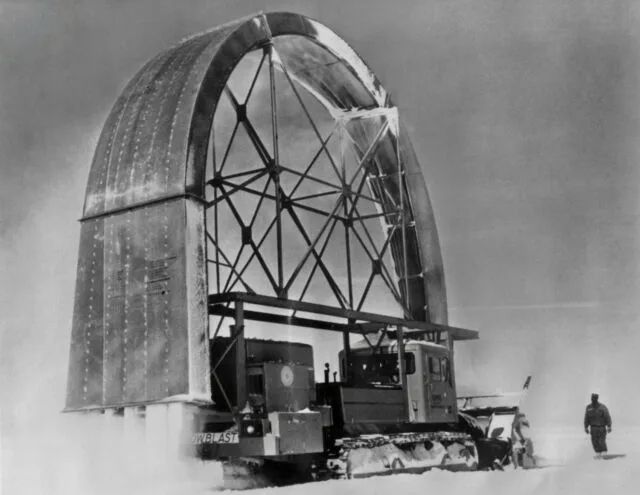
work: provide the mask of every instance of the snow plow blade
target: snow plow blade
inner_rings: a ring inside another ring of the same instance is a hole
[[[529,422],[521,408],[523,402],[527,394],[532,377],[528,375],[520,392],[485,395],[458,396],[459,420],[466,425],[468,431],[472,431],[480,452],[480,468],[499,469],[503,466],[513,463],[515,468],[531,468],[537,466],[532,439],[528,436]],[[508,445],[508,452],[501,452],[504,446],[500,443]]]

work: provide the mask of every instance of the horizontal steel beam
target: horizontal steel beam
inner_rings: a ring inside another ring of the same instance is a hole
[[[414,330],[406,330],[403,332],[405,337],[409,338],[414,337],[419,337],[437,332],[445,332],[449,334],[454,341],[469,340],[474,340],[479,338],[479,331],[473,330],[432,323],[426,323],[430,328]],[[390,338],[395,338],[396,334],[394,331],[386,331]]]
[[[379,324],[376,325],[368,323],[362,324],[346,324],[300,317],[275,314],[264,312],[244,310],[244,320],[264,321],[263,322],[294,326],[339,332],[355,332],[363,334],[370,333],[376,333],[381,330],[384,326]],[[235,310],[222,304],[213,304],[209,306],[209,314],[232,318],[235,314]]]
[[[256,305],[287,309],[303,312],[312,313],[341,318],[373,324],[362,327],[366,333],[375,333],[382,326],[400,326],[406,329],[404,333],[406,337],[423,335],[435,331],[447,332],[455,340],[469,340],[478,338],[478,331],[427,322],[405,319],[391,316],[340,308],[321,304],[278,298],[271,296],[238,292],[229,292],[218,294],[212,294],[208,296],[209,307],[228,302],[242,302]],[[355,330],[345,329],[344,331],[361,331]]]
[[[171,194],[148,200],[121,207],[112,208],[102,212],[83,216],[79,221],[84,222],[96,219],[110,216],[125,212],[127,212],[177,200],[180,199],[191,199],[203,204],[206,204],[206,200],[200,196],[186,191],[185,193]]]

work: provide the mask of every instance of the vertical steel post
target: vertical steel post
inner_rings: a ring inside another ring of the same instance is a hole
[[[272,168],[275,191],[276,214],[277,222],[276,226],[278,270],[278,285],[279,297],[287,297],[283,292],[283,261],[282,238],[282,223],[281,218],[282,208],[282,193],[280,185],[280,172],[277,119],[277,109],[275,79],[275,74],[273,60],[273,45],[271,40],[264,50],[268,50],[269,66],[271,107],[272,127],[273,153],[273,161]]]
[[[216,157],[215,128],[215,122],[212,122],[212,127],[209,136],[209,144],[208,151],[210,156],[212,168],[212,179],[215,179],[218,173],[218,169]],[[218,199],[218,186],[214,183],[213,189],[214,199],[214,234],[216,241],[219,239],[219,222]],[[215,258],[216,292],[220,294],[220,255],[217,243],[215,246]],[[210,281],[208,277],[209,267],[208,243],[205,238],[205,247],[207,250],[207,271],[207,287],[209,287],[209,283]],[[205,228],[208,232],[207,208],[205,209]]]
[[[395,115],[396,154],[398,173],[398,185],[400,194],[401,222],[402,247],[403,257],[404,294],[405,301],[404,302],[407,312],[405,312],[405,316],[411,318],[414,316],[406,313],[411,310],[409,303],[408,261],[407,256],[406,220],[405,211],[404,177],[401,160],[400,140],[399,131],[400,133],[399,118],[397,112]]]
[[[342,200],[345,218],[348,214],[347,197],[348,191],[345,190],[347,186],[346,173],[346,122],[342,122],[340,132],[341,162],[341,166],[343,194]],[[346,222],[344,225],[345,231],[345,235],[346,255],[349,297],[349,308],[353,310],[353,300],[352,277],[351,266],[350,245],[349,226]],[[343,334],[344,364],[344,379],[349,384],[350,339],[350,332],[346,330]],[[348,319],[348,324],[354,324],[356,320]]]
[[[244,303],[238,300],[235,305],[235,320],[234,331],[238,334],[235,345],[236,359],[236,405],[239,412],[244,408],[246,401],[246,377],[247,373],[246,366],[246,350],[244,330]]]
[[[402,391],[404,410],[404,419],[409,420],[409,402],[407,381],[406,374],[405,349],[404,344],[404,336],[403,327],[399,325],[397,328],[397,342],[398,364],[399,380]]]
[[[350,382],[349,377],[349,371],[350,349],[350,332],[346,330],[343,334],[343,347],[344,363],[344,367],[343,374],[344,380],[347,384]],[[352,319],[349,319],[348,322],[350,325],[356,322]]]
[[[219,220],[218,203],[217,205],[218,197],[218,190],[217,185],[214,189],[214,199],[216,203],[214,207],[214,230],[215,240],[219,239]],[[216,269],[216,287],[217,293],[221,293],[220,286],[220,254],[219,249],[217,243],[215,247],[216,253],[215,261]]]
[[[343,122],[340,134],[341,158],[342,186],[344,190],[342,199],[343,203],[343,209],[345,217],[344,225],[347,271],[348,294],[349,300],[349,308],[353,310],[353,284],[351,258],[350,239],[351,218],[349,218],[349,214],[347,202],[347,195],[350,195],[350,191],[346,190],[347,186],[346,167],[346,154],[347,140],[345,134],[347,132],[346,127],[347,123]]]
[[[454,341],[449,332],[447,332],[447,344],[450,352],[449,359],[449,370],[451,382],[451,386],[454,393],[457,389],[455,369]],[[453,402],[453,413],[454,417],[458,418],[458,411],[457,400]]]

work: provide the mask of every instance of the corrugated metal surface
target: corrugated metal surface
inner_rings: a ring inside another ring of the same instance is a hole
[[[131,81],[116,102],[106,122],[95,153],[87,188],[80,244],[67,399],[67,409],[140,403],[178,396],[188,399],[210,399],[206,294],[207,290],[203,198],[206,152],[215,108],[231,71],[247,51],[258,47],[272,36],[278,41],[282,62],[294,73],[297,80],[308,88],[334,112],[391,105],[388,96],[373,74],[346,43],[319,23],[295,14],[280,13],[239,20],[189,39],[152,59]],[[401,152],[407,174],[406,185],[412,207],[404,216],[414,219],[416,228],[407,230],[410,237],[407,261],[411,273],[424,272],[424,283],[412,281],[409,304],[417,318],[427,317],[423,309],[428,305],[431,321],[446,323],[446,302],[440,253],[431,207],[419,165],[405,132],[400,132]],[[378,162],[392,173],[396,163],[394,150],[387,142],[380,148]],[[379,193],[397,198],[402,186],[390,180]],[[393,240],[396,267],[404,265],[404,255]],[[322,57],[340,61],[328,67]],[[363,131],[362,140],[371,139]],[[319,45],[329,51],[316,50]]]
[[[127,87],[116,103],[106,123],[98,145],[90,175],[85,204],[84,217],[101,214],[141,203],[185,192],[186,163],[190,123],[195,100],[205,72],[220,44],[232,30],[232,25],[223,29],[197,36],[165,52],[146,65]]]
[[[156,400],[179,394],[189,394],[187,347],[186,343],[189,329],[187,325],[185,255],[185,200],[175,200],[160,205],[125,212],[105,218],[104,257],[105,293],[104,326],[104,403],[113,405]]]

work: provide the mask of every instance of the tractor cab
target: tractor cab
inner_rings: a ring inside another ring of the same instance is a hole
[[[454,376],[452,370],[451,352],[446,345],[422,340],[407,340],[404,346],[404,368],[406,379],[406,404],[409,422],[414,423],[447,423],[456,421],[457,413]],[[385,337],[375,346],[371,346],[366,339],[352,345],[348,354],[349,358],[345,363],[345,351],[339,353],[341,380],[345,388],[360,389],[376,389],[390,398],[401,394],[393,392],[402,390],[402,384],[397,341]],[[402,406],[402,401],[398,400],[397,408]]]

